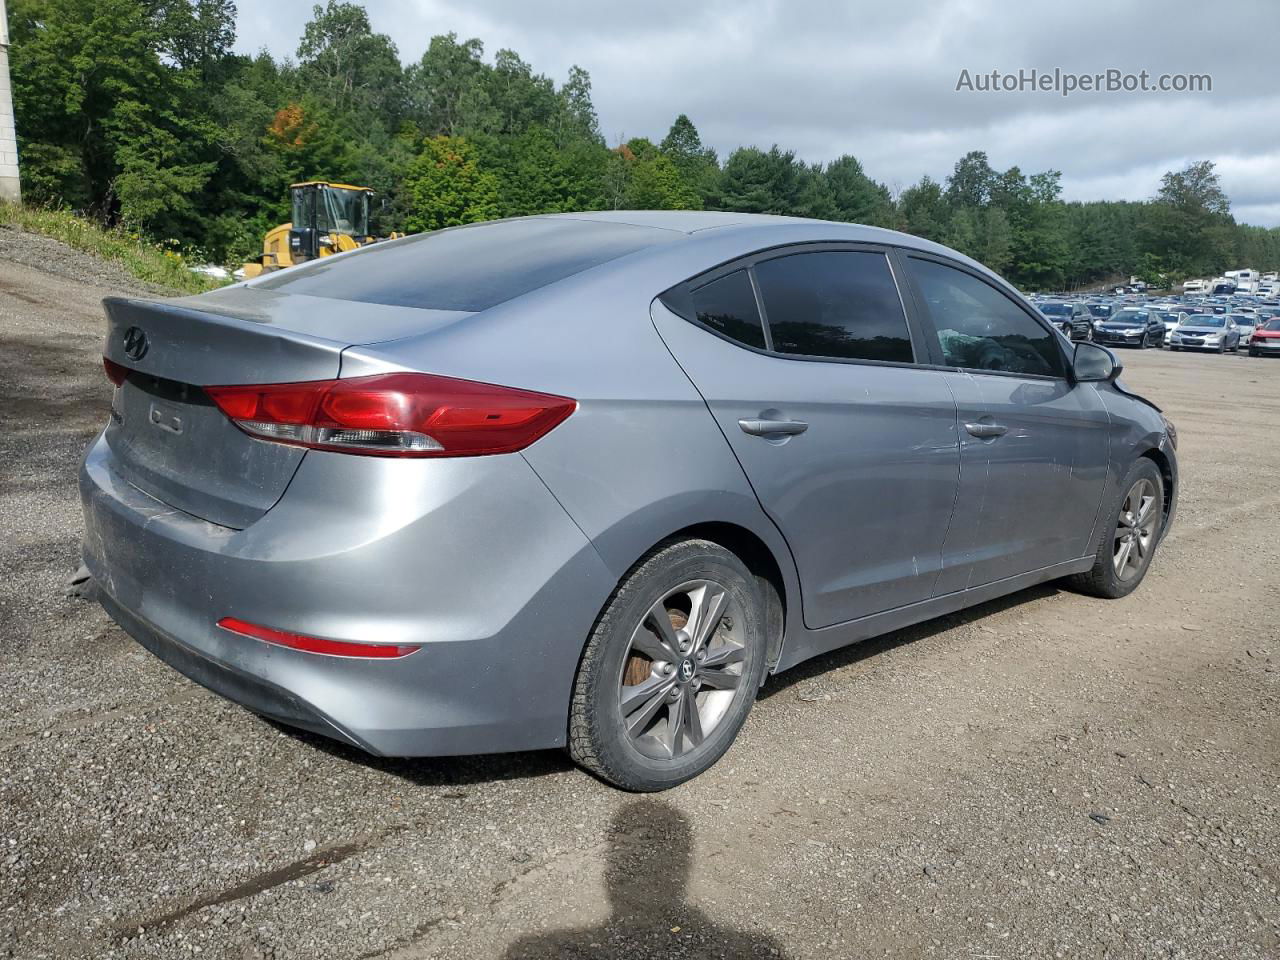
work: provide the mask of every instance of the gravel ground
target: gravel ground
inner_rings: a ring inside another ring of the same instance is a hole
[[[560,957],[1249,958],[1280,958],[1280,593],[1272,587],[1280,549],[1279,362],[1232,357],[1126,352],[1127,380],[1164,406],[1180,427],[1184,478],[1181,517],[1142,589],[1122,602],[1097,601],[1045,586],[817,660],[769,682],[737,745],[709,775],[660,797],[635,798],[601,786],[554,753],[448,760],[382,761],[269,724],[193,685],[140,650],[91,603],[64,595],[64,579],[76,568],[80,522],[74,479],[79,452],[106,418],[110,392],[98,366],[101,296],[130,286],[104,266],[59,247],[50,273],[0,231],[0,567],[0,957],[431,958]]]

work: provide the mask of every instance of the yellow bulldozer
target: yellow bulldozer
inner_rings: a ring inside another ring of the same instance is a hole
[[[290,185],[292,221],[273,228],[264,235],[262,255],[244,265],[244,277],[249,278],[310,260],[354,249],[378,241],[369,232],[369,205],[372,188],[320,181],[309,181]]]

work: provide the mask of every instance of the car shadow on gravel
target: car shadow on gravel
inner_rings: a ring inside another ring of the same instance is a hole
[[[575,768],[566,753],[560,749],[514,753],[449,757],[425,757],[391,758],[373,756],[342,742],[283,724],[268,718],[259,718],[281,732],[309,746],[320,750],[340,760],[399,777],[420,787],[455,787],[493,782],[530,779],[564,773]]]
[[[1051,582],[1042,584],[953,613],[845,647],[816,657],[768,679],[758,696],[758,701],[765,701],[801,683],[815,680],[823,675],[960,626],[981,621],[995,614],[1029,603],[1058,595],[1064,591]]]

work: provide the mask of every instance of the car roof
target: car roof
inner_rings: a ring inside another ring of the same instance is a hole
[[[624,224],[641,227],[671,230],[689,235],[703,234],[714,230],[720,236],[740,233],[767,234],[770,228],[787,228],[787,232],[798,238],[801,234],[808,234],[815,239],[825,238],[839,242],[856,242],[892,245],[943,254],[951,258],[972,262],[968,258],[954,250],[920,237],[884,228],[848,222],[765,214],[741,213],[718,211],[617,210],[535,215],[537,219],[573,220]]]
[[[984,265],[955,250],[923,238],[883,228],[853,223],[776,215],[707,211],[618,210],[537,215],[534,219],[622,224],[643,228],[675,231],[685,236],[675,243],[656,244],[593,268],[556,285],[565,291],[591,278],[629,271],[662,270],[679,262],[685,278],[719,263],[783,246],[819,242],[860,243],[890,246],[941,256],[964,265],[992,279],[1015,296],[1022,296],[1014,286]],[[701,260],[703,265],[687,272],[682,267]],[[682,280],[669,273],[666,285]]]

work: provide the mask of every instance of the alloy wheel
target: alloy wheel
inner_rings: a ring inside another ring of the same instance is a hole
[[[1128,493],[1123,504],[1115,533],[1113,553],[1113,563],[1117,579],[1127,581],[1138,575],[1144,567],[1152,551],[1159,508],[1159,495],[1154,483],[1150,479],[1142,478],[1135,483]]]
[[[619,679],[619,707],[624,728],[633,746],[645,756],[660,760],[674,760],[699,747],[724,718],[742,680],[747,651],[741,631],[741,618],[725,587],[710,580],[693,580],[676,587],[651,606],[633,632]]]

